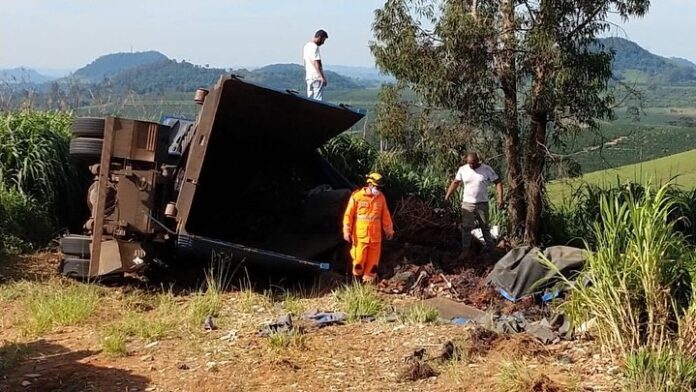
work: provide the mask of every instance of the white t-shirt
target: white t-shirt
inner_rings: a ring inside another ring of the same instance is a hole
[[[304,46],[303,55],[304,63],[306,71],[306,81],[320,80],[321,76],[315,67],[312,61],[321,60],[320,51],[318,45],[312,41],[310,41]]]
[[[500,179],[493,169],[489,165],[481,164],[477,169],[473,169],[467,164],[458,169],[455,179],[462,182],[464,186],[462,202],[464,203],[477,203],[488,202],[489,198],[488,196],[487,185]]]

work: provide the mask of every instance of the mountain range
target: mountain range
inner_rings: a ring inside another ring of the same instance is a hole
[[[204,67],[184,61],[176,61],[157,51],[107,54],[80,68],[67,77],[57,78],[43,75],[30,68],[19,68],[0,70],[0,82],[11,85],[26,84],[36,85],[48,89],[51,83],[66,84],[78,82],[95,86],[105,86],[115,91],[133,91],[139,93],[151,93],[171,91],[191,91],[199,87],[212,85],[221,74],[236,74],[250,81],[278,89],[293,89],[301,91],[305,88],[303,66],[296,64],[274,64],[252,69],[229,69]],[[682,58],[667,58],[653,54],[631,41],[615,37],[598,40],[598,50],[614,52],[613,72],[616,78],[639,83],[682,85],[696,84],[696,64]],[[328,90],[343,90],[375,87],[394,80],[391,76],[382,74],[376,68],[327,65],[326,72],[329,83]]]

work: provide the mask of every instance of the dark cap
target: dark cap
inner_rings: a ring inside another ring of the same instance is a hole
[[[321,38],[328,39],[328,34],[325,30],[321,29],[315,33],[315,38]]]

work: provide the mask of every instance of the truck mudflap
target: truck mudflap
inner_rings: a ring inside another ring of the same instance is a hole
[[[183,254],[199,256],[203,254],[211,257],[216,253],[226,253],[237,260],[242,260],[249,265],[255,265],[271,267],[277,267],[283,265],[290,265],[294,267],[304,268],[322,271],[326,271],[330,270],[330,263],[313,261],[285,254],[246,246],[205,237],[181,234],[177,236],[177,250]]]

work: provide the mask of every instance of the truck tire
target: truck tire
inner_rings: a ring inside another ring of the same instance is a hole
[[[89,160],[99,159],[101,156],[101,152],[103,144],[103,140],[101,139],[81,137],[71,139],[70,143],[69,152],[71,156],[78,158]]]
[[[61,263],[59,268],[59,272],[63,275],[75,279],[84,279],[89,277],[89,270],[90,260],[76,257],[65,257]]]
[[[103,118],[79,117],[74,119],[72,126],[72,133],[77,137],[102,138],[104,133],[105,121]]]
[[[70,235],[60,239],[61,250],[63,254],[73,256],[77,256],[81,258],[89,258],[90,252],[91,237],[87,236]]]

